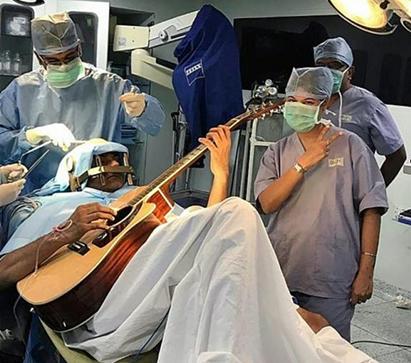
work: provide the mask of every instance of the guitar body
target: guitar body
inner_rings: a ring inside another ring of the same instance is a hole
[[[98,310],[112,287],[128,263],[158,225],[164,222],[166,213],[171,210],[172,204],[166,193],[159,190],[146,200],[136,212],[124,222],[124,226],[118,234],[102,245],[96,238],[101,232],[88,233],[80,239],[87,244],[88,250],[84,255],[69,249],[65,246],[59,249],[42,264],[36,272],[29,275],[17,284],[17,288],[21,296],[28,302],[34,306],[35,310],[42,320],[52,329],[58,332],[62,332],[72,330],[90,319]],[[125,207],[125,200],[119,201],[120,207]]]

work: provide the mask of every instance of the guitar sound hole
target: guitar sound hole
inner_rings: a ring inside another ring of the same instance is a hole
[[[122,221],[129,216],[131,212],[133,209],[133,207],[129,206],[128,206],[118,210],[115,220],[111,221],[108,221],[108,225],[111,226],[115,225]]]
[[[135,209],[131,206],[127,206],[119,210],[117,213],[115,220],[107,222],[110,227],[110,231],[104,232],[94,239],[92,243],[99,247],[103,247],[113,239],[117,235],[122,231],[127,224]]]

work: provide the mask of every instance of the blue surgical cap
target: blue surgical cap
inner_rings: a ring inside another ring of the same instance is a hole
[[[292,72],[286,87],[286,96],[299,96],[321,100],[331,97],[333,86],[333,77],[331,71],[325,67],[308,67],[306,68],[293,68]]]
[[[319,59],[326,58],[332,58],[342,62],[348,66],[352,66],[353,62],[353,54],[351,49],[345,39],[341,37],[333,38],[328,39],[322,43],[314,47],[314,60],[316,63]]]
[[[80,41],[77,34],[74,22],[72,21],[67,13],[59,13],[35,18],[34,18],[31,23],[32,38],[34,50],[40,55],[45,55],[43,56],[58,54],[69,50],[80,44]]]
[[[94,156],[104,154],[104,153],[115,152],[128,153],[128,148],[116,142],[108,142],[102,139],[93,139],[75,148],[64,156],[64,157],[60,163],[55,177],[45,184],[36,194],[41,196],[53,194],[53,193],[66,191],[70,185],[70,179],[69,172],[74,176],[79,176],[91,168]],[[86,183],[84,182],[83,189]],[[75,170],[68,170],[73,168]]]

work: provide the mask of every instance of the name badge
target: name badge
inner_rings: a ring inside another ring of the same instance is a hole
[[[328,165],[330,168],[333,167],[341,166],[342,168],[344,165],[344,157],[336,157],[338,158],[328,159]]]
[[[352,116],[348,114],[342,114],[341,117],[341,121],[345,123],[351,123],[352,121]]]

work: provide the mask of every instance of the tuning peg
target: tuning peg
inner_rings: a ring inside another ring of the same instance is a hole
[[[269,87],[273,86],[273,81],[270,79],[266,79],[265,82],[265,86],[268,87]]]
[[[264,120],[266,116],[266,113],[264,113],[259,117],[263,120]]]
[[[276,112],[274,110],[270,110],[269,114],[270,112],[270,116],[271,116]]]

